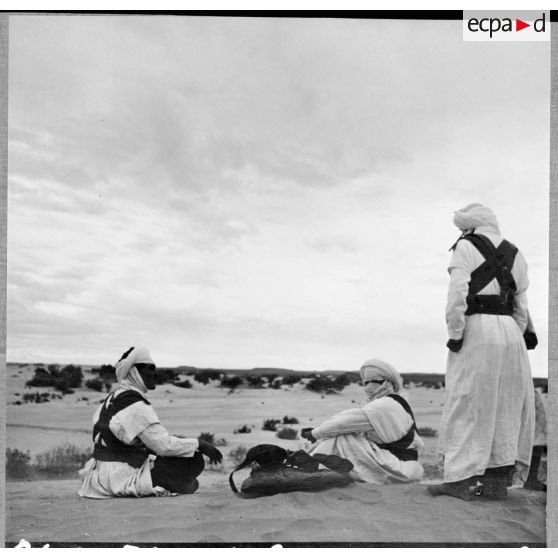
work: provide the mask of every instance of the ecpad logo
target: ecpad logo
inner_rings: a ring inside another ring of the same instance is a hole
[[[503,12],[497,11],[464,12],[463,25],[463,41],[550,41],[550,15],[548,11],[537,12],[533,11]]]

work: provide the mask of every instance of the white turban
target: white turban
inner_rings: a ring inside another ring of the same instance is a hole
[[[498,221],[493,211],[479,203],[472,203],[454,213],[453,221],[456,227],[463,231],[466,230],[473,230],[481,226],[491,227],[496,233],[500,233]]]
[[[360,372],[363,383],[365,380],[366,376],[378,376],[387,380],[393,384],[395,392],[399,392],[403,386],[403,381],[401,376],[393,366],[385,362],[378,359],[370,359],[363,363]]]
[[[154,364],[154,363],[146,347],[136,347],[131,350],[127,356],[116,363],[116,378],[119,383],[126,379],[128,375],[132,375],[133,379],[138,383],[136,378],[134,376],[140,376],[135,369],[134,366],[139,363]],[[142,381],[140,385],[144,385]]]

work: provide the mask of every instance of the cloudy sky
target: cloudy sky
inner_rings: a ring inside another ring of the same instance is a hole
[[[388,360],[401,370],[445,372],[445,303],[448,279],[449,247],[459,235],[452,223],[453,211],[475,200],[494,208],[505,236],[520,247],[530,264],[530,307],[541,342],[531,356],[534,376],[547,376],[549,80],[550,43],[463,43],[461,21],[339,20],[151,17],[11,16],[10,25],[8,288],[8,361],[94,363],[114,362],[129,345],[147,344],[158,364],[235,367],[273,366],[303,369],[355,369],[372,356]]]

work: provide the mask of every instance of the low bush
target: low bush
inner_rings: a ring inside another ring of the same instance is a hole
[[[265,419],[263,422],[262,430],[272,431],[276,431],[277,429],[277,425],[281,423],[281,420],[277,419]]]
[[[189,389],[193,387],[193,385],[189,380],[185,379],[185,380],[179,382],[175,382],[175,386],[184,388]]]
[[[251,432],[251,428],[247,425],[243,425],[243,426],[235,430],[234,431],[235,434],[240,433],[249,433]]]
[[[157,385],[161,385],[167,383],[172,383],[178,378],[178,373],[174,369],[166,368],[156,368],[154,376],[154,383]]]
[[[297,418],[295,417],[284,416],[283,419],[283,424],[298,424],[299,422]]]
[[[36,464],[33,468],[39,476],[58,477],[70,475],[77,475],[78,470],[91,458],[92,452],[89,448],[87,451],[69,443],[65,443],[52,449],[37,455],[36,458]]]
[[[247,452],[247,448],[243,446],[239,446],[228,453],[228,457],[235,467],[239,465],[243,462],[246,457]]]
[[[281,439],[295,440],[298,436],[298,430],[290,427],[284,427],[277,431],[276,436]]]
[[[222,375],[221,371],[209,369],[206,369],[198,371],[194,374],[194,380],[206,386],[209,382],[209,381],[220,380]]]
[[[347,386],[351,384],[351,379],[349,375],[349,374],[344,373],[336,376],[333,381],[333,385],[334,389],[336,389],[340,391],[342,390]]]
[[[243,379],[239,376],[233,375],[231,376],[225,375],[221,378],[220,387],[224,387],[229,389],[233,391],[237,388],[243,383]]]
[[[258,375],[250,375],[245,378],[247,383],[249,387],[256,388],[262,388],[264,384],[264,380],[262,376]]]
[[[92,378],[94,379],[90,379],[85,382],[85,386],[90,389],[100,392],[103,390],[104,382],[99,378]]]
[[[5,467],[6,477],[9,480],[18,480],[28,478],[32,475],[32,469],[30,465],[30,461],[31,459],[29,451],[23,452],[17,449],[6,448],[6,463]]]
[[[98,375],[100,379],[112,382],[116,381],[115,367],[111,365],[101,365],[101,368],[92,368],[91,372]]]
[[[418,432],[421,437],[436,437],[437,435],[437,430],[434,429],[429,427],[423,427],[418,429]]]
[[[66,394],[73,393],[72,388],[77,388],[81,386],[83,378],[81,367],[72,365],[68,365],[61,369],[56,365],[48,365],[46,369],[42,367],[37,367],[34,372],[34,376],[30,380],[26,382],[26,386],[31,387],[53,387],[57,390]]]
[[[300,381],[301,378],[295,375],[288,375],[284,377],[283,377],[281,381],[282,385],[285,385],[292,386]]]
[[[35,392],[31,392],[27,393],[24,393],[21,400],[25,403],[42,403],[50,401],[51,394],[48,392],[41,392],[43,393]]]
[[[279,378],[275,378],[271,383],[270,381],[269,387],[273,389],[280,389],[282,385],[282,380]]]
[[[306,385],[306,389],[319,393],[330,392],[336,387],[332,379],[325,376],[314,376]]]

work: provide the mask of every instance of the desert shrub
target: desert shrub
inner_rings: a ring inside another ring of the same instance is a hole
[[[29,451],[23,452],[17,449],[6,448],[6,462],[5,469],[7,480],[30,478],[32,471],[30,464],[31,457],[30,456]]]
[[[220,387],[228,388],[232,391],[241,385],[243,381],[241,377],[236,375],[229,376],[225,375],[221,378]]]
[[[110,392],[110,391],[112,387],[112,382],[110,381],[104,381],[104,386],[107,393]]]
[[[319,393],[324,392],[333,388],[333,383],[331,379],[327,377],[323,376],[314,376],[306,385],[306,389]]]
[[[239,446],[228,453],[228,457],[235,467],[241,464],[244,460],[246,456],[247,452],[247,448],[243,446]]]
[[[281,381],[282,385],[285,385],[292,386],[300,381],[300,377],[299,377],[295,375],[288,375],[283,377]]]
[[[99,378],[92,378],[94,379],[90,379],[85,382],[85,386],[88,388],[99,392],[103,390],[103,385],[104,385],[103,381]]]
[[[271,385],[278,375],[274,373],[271,373],[265,376],[265,377],[268,383],[268,385]]]
[[[281,439],[295,440],[298,436],[298,430],[290,427],[284,427],[277,431],[276,436]]]
[[[100,379],[112,382],[116,381],[115,367],[111,365],[101,365],[101,368],[92,368],[91,372],[98,375]]]
[[[283,424],[298,424],[299,422],[297,418],[295,417],[284,416],[283,419]]]
[[[418,432],[421,437],[435,437],[437,436],[437,432],[435,429],[428,427],[423,427],[418,429]]]
[[[194,380],[206,386],[210,381],[216,380],[220,380],[222,375],[221,371],[209,369],[198,370],[194,375]]]
[[[215,438],[214,445],[217,447],[223,447],[228,445],[228,443],[226,439],[224,438],[217,438],[216,440]]]
[[[42,476],[52,476],[57,477],[69,475],[77,475],[78,471],[92,455],[91,450],[84,450],[70,443],[66,443],[52,449],[37,455],[36,458],[36,464],[34,468],[37,473]]]
[[[83,377],[83,373],[81,367],[70,364],[61,369],[60,373],[60,377],[65,379],[69,388],[78,388],[82,385]]]
[[[53,386],[56,390],[60,391],[65,395],[74,393],[74,389],[73,391],[68,385],[67,380],[64,378],[59,378],[54,381],[54,385]]]
[[[281,420],[277,419],[265,419],[263,422],[262,430],[272,431],[276,431],[277,429],[277,425],[281,423]]]
[[[64,393],[73,393],[72,388],[80,387],[83,379],[83,374],[80,366],[68,365],[61,369],[56,365],[48,365],[47,368],[39,367],[35,369],[33,378],[25,384],[29,387],[52,387]]]
[[[204,385],[207,385],[209,382],[209,378],[206,377],[203,373],[199,372],[194,374],[194,380]]]
[[[54,384],[54,377],[45,369],[41,367],[37,367],[34,372],[34,376],[24,384],[29,387],[52,387]]]
[[[282,381],[281,378],[275,378],[271,383],[270,381],[269,387],[273,389],[280,389],[282,385]]]
[[[213,445],[214,445],[215,441],[215,434],[207,432],[202,432],[198,437],[199,442],[200,441],[204,441]]]
[[[154,375],[154,383],[157,385],[161,385],[167,383],[171,383],[175,381],[178,376],[177,372],[173,369],[167,368],[156,368]]]
[[[333,385],[334,389],[336,389],[340,391],[344,389],[345,387],[351,384],[351,379],[349,375],[349,374],[344,373],[335,377],[333,381]]]
[[[185,379],[185,380],[179,382],[175,382],[175,386],[189,389],[193,387],[193,385],[189,380]]]
[[[249,387],[255,388],[259,388],[263,387],[264,383],[264,380],[262,376],[258,375],[250,375],[245,378]]]
[[[23,402],[28,403],[28,402],[35,403],[39,403],[48,402],[50,398],[50,394],[47,392],[38,393],[40,392],[31,392],[27,393],[24,393],[22,397]]]
[[[251,428],[247,425],[243,425],[243,426],[235,430],[234,431],[235,435],[237,433],[249,433],[251,432]]]

